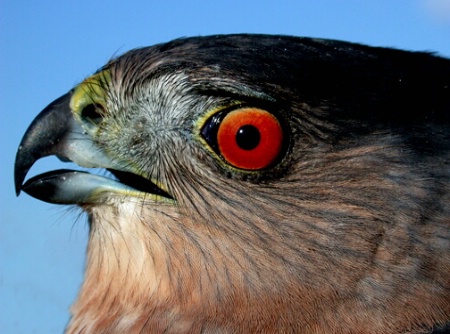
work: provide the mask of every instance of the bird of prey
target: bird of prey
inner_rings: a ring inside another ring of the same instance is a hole
[[[90,230],[85,277],[79,296],[71,308],[72,316],[66,330],[70,333],[444,333],[450,326],[450,60],[433,54],[374,47],[339,41],[282,36],[238,34],[178,39],[164,44],[132,50],[110,61],[101,69],[45,108],[30,125],[19,147],[15,167],[15,188],[46,202],[79,206],[89,217]],[[51,171],[23,181],[35,161],[51,154],[89,169]]]

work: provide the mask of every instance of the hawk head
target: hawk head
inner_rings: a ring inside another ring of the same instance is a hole
[[[450,323],[450,60],[429,54],[370,47],[337,41],[265,35],[226,35],[183,39],[130,51],[115,59],[43,110],[29,127],[18,150],[15,168],[16,188],[46,202],[77,205],[89,216],[90,230],[85,279],[78,298],[73,307],[68,333],[215,333],[286,332],[309,333],[418,333]],[[24,180],[35,161],[51,154],[85,167],[104,169],[99,173],[59,169]]]

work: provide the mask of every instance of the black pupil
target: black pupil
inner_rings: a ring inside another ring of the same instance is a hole
[[[245,125],[240,128],[236,134],[236,142],[238,146],[242,149],[246,150],[250,150],[254,149],[259,145],[261,137],[259,130],[254,126],[252,125]]]

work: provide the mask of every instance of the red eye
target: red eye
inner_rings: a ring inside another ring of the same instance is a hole
[[[217,132],[217,143],[219,152],[228,163],[240,169],[257,170],[265,168],[274,162],[279,155],[282,148],[283,140],[283,130],[277,118],[273,115],[265,110],[254,108],[242,108],[230,112],[222,119]]]

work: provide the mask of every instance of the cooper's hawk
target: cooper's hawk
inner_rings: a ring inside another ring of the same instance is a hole
[[[91,227],[85,280],[73,309],[68,333],[419,333],[441,329],[450,321],[450,60],[429,54],[370,47],[337,41],[264,35],[226,35],[183,39],[126,52],[47,107],[32,123],[19,146],[15,169],[16,189],[51,203],[76,204],[87,213]],[[68,170],[58,170],[33,177],[23,184],[26,174],[36,160],[52,154],[86,167],[101,167],[109,172],[97,174]]]

